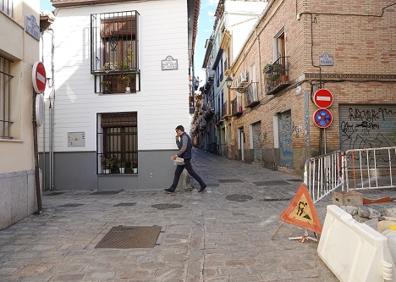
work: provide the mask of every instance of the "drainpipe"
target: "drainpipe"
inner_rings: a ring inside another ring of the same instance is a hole
[[[46,177],[47,173],[46,168],[46,129],[45,131],[46,123],[45,115],[44,113],[43,128],[43,135],[42,139],[43,145],[43,180],[42,178],[43,186],[43,190],[47,189],[46,188]],[[41,55],[42,53],[41,61],[44,65],[44,30],[41,34]]]
[[[52,84],[51,82],[52,91],[49,98],[49,103],[50,101],[49,108],[49,188],[51,191],[55,189],[54,180],[54,117],[55,95],[55,91],[54,64],[54,32],[52,28],[47,29],[52,32],[51,33],[51,66]]]

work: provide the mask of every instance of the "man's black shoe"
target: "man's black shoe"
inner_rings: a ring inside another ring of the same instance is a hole
[[[170,193],[174,193],[175,191],[173,189],[169,188],[168,189],[164,189],[165,192]]]
[[[206,189],[207,185],[205,185],[201,187],[198,191],[198,192],[202,192]]]

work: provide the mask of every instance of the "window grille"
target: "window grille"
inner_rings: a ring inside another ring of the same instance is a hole
[[[0,11],[1,11],[11,17],[13,17],[13,15],[14,5],[13,0],[0,0]]]
[[[10,93],[11,89],[10,84],[13,77],[10,73],[10,61],[0,56],[0,138],[11,138],[10,133],[10,127],[12,123],[10,119],[11,97]]]
[[[91,15],[91,72],[95,77],[95,93],[109,94],[116,93],[134,93],[140,90],[139,48],[139,13],[136,11],[123,11],[125,12],[104,13]]]
[[[138,155],[137,132],[137,114],[128,112],[126,113],[103,113],[98,115],[97,143],[97,152],[98,174],[138,174]]]

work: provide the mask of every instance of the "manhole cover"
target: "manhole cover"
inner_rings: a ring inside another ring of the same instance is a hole
[[[238,179],[219,179],[218,181],[221,183],[239,183],[243,182],[242,180]]]
[[[46,193],[43,195],[48,196],[54,196],[64,194],[64,192],[56,191],[58,192],[52,192]]]
[[[61,207],[76,207],[81,206],[84,204],[74,203],[68,203],[66,204],[58,206]]]
[[[179,204],[155,204],[153,205],[152,206],[152,207],[160,210],[172,209],[176,208],[180,208],[183,206]]]
[[[114,195],[119,193],[124,190],[122,190],[122,189],[120,190],[111,190],[97,191],[90,194],[91,195]]]
[[[292,199],[290,198],[265,198],[260,201],[288,201]]]
[[[257,186],[261,186],[278,185],[288,185],[289,183],[283,180],[271,180],[269,181],[262,181],[254,182],[252,183],[256,185]]]
[[[116,207],[121,207],[134,206],[137,204],[135,203],[120,203],[113,206]]]
[[[234,194],[226,196],[226,199],[230,201],[243,202],[250,200],[254,199],[253,198],[253,197],[249,195],[237,194]]]
[[[112,228],[102,239],[94,248],[113,248],[118,249],[141,248],[153,248],[156,244],[158,238],[162,228],[161,226],[155,226],[117,226]]]

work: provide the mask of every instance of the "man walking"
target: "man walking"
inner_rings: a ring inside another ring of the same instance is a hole
[[[176,127],[176,143],[179,149],[178,153],[172,156],[172,160],[176,160],[177,157],[184,159],[184,164],[177,165],[174,176],[173,183],[170,188],[164,190],[169,193],[174,192],[178,184],[180,176],[182,172],[185,168],[192,177],[197,180],[200,185],[198,192],[202,192],[206,189],[206,185],[197,173],[193,169],[191,164],[192,152],[191,154],[192,146],[192,142],[190,137],[184,131],[184,126],[180,125]]]

